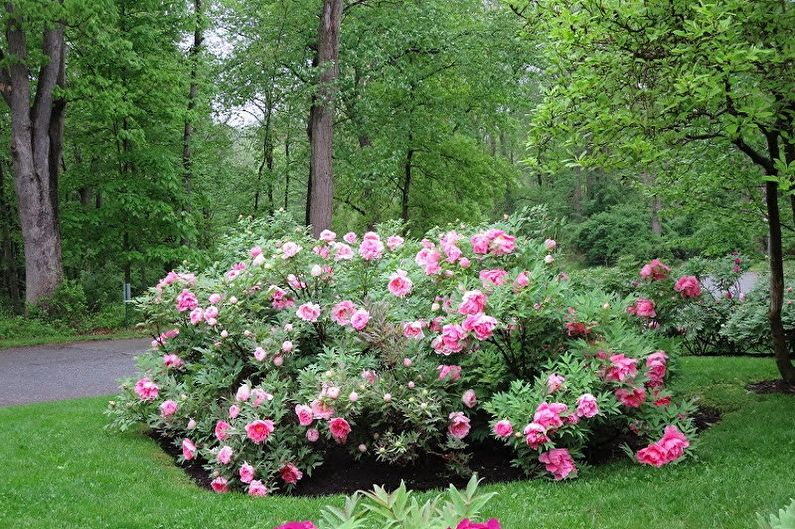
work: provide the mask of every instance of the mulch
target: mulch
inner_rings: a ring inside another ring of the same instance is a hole
[[[780,380],[767,380],[755,383],[748,384],[745,388],[749,391],[758,394],[782,394],[795,395],[795,386],[785,383],[784,381],[779,379]]]
[[[468,478],[447,473],[445,462],[439,457],[427,457],[409,466],[390,465],[364,458],[357,461],[342,447],[332,446],[324,463],[313,472],[311,477],[306,476],[290,494],[294,496],[317,496],[342,493],[349,494],[359,490],[371,490],[374,483],[383,486],[388,490],[395,490],[404,480],[408,488],[419,491],[444,488],[451,484],[461,488],[466,484]],[[527,479],[523,472],[511,465],[514,454],[512,450],[498,441],[490,439],[470,446],[470,468],[486,483],[508,482]],[[591,465],[599,465],[626,458],[623,447],[626,443],[634,452],[645,445],[641,439],[630,433],[609,436],[606,432],[594,431],[594,438],[600,440],[592,444],[584,454],[586,462]],[[172,457],[177,465],[200,487],[209,489],[211,480],[202,465],[194,460],[178,465],[177,460],[182,450],[170,439],[150,430],[147,435],[157,442],[162,449]],[[721,416],[718,409],[701,406],[693,417],[698,432],[703,431],[719,421]]]

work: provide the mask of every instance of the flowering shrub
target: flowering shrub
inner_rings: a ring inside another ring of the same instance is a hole
[[[310,521],[290,522],[277,526],[273,529],[381,529],[385,527],[397,529],[501,529],[499,521],[493,518],[483,523],[473,521],[495,493],[482,494],[477,491],[478,478],[473,474],[465,490],[460,491],[451,485],[445,493],[438,495],[433,499],[420,504],[402,482],[398,489],[390,493],[376,485],[372,491],[357,493],[347,498],[343,508],[326,507],[321,514],[319,526]]]
[[[597,292],[577,293],[555,266],[556,241],[529,239],[522,234],[529,219],[517,215],[493,226],[435,230],[419,241],[402,238],[394,226],[381,226],[379,232],[338,236],[326,229],[316,241],[297,225],[263,239],[247,228],[238,238],[236,258],[225,266],[213,265],[201,274],[171,272],[140,302],[151,326],[161,329],[149,352],[140,358],[141,377],[127,382],[109,408],[114,426],[123,429],[141,421],[175,443],[185,460],[202,461],[217,493],[239,488],[256,497],[295,486],[318,466],[331,446],[343,445],[356,457],[369,457],[385,463],[406,463],[433,453],[460,470],[466,467],[468,441],[488,436],[481,410],[491,411],[494,434],[517,448],[520,463],[528,470],[544,468],[558,480],[576,474],[576,461],[595,423],[628,428],[655,441],[669,425],[691,434],[683,407],[672,406],[663,385],[670,358],[629,324],[620,302]],[[277,217],[273,225],[289,225]]]

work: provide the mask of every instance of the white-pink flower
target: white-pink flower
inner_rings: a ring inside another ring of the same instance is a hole
[[[353,328],[360,331],[364,329],[367,325],[370,319],[370,315],[368,311],[364,309],[359,309],[354,312],[352,316],[350,322]]]
[[[388,291],[398,297],[404,297],[411,292],[413,284],[411,280],[407,276],[407,272],[403,270],[399,269],[389,276]]]
[[[305,321],[312,322],[316,322],[320,315],[321,311],[320,306],[314,303],[305,303],[298,307],[296,313],[298,317]]]
[[[302,249],[297,243],[293,242],[287,242],[282,245],[281,250],[282,250],[283,258],[287,259],[292,257],[296,255]]]

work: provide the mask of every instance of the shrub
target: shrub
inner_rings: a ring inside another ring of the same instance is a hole
[[[610,209],[594,215],[579,225],[574,239],[577,249],[585,255],[588,264],[613,266],[621,256],[634,256],[639,258],[648,254],[660,246],[660,240],[652,235],[649,229],[649,219],[642,209],[632,206],[614,206]]]
[[[791,499],[789,505],[779,510],[777,515],[772,513],[766,520],[762,515],[757,513],[757,522],[760,529],[795,529],[795,499]]]
[[[722,336],[727,340],[733,343],[738,351],[748,353],[767,353],[772,352],[772,339],[768,317],[769,295],[769,281],[764,277],[759,279],[760,286],[757,287],[734,307],[721,331]],[[787,284],[784,293],[784,303],[782,309],[782,320],[787,337],[787,341],[791,348],[795,348],[795,296],[792,284]]]
[[[528,472],[543,464],[557,479],[570,465],[568,447],[575,458],[589,438],[591,419],[615,428],[631,427],[650,440],[659,438],[667,425],[691,433],[681,406],[668,406],[669,395],[662,389],[669,357],[657,349],[653,335],[643,336],[631,325],[620,301],[595,292],[577,293],[555,268],[556,241],[535,241],[523,235],[528,219],[520,215],[495,225],[431,231],[424,240],[402,240],[389,225],[359,237],[350,232],[340,240],[328,230],[313,240],[303,227],[290,226],[277,238],[260,238],[254,232],[234,233],[228,247],[251,248],[228,267],[213,266],[201,275],[171,272],[140,302],[151,328],[159,328],[150,352],[140,358],[141,378],[124,383],[122,394],[109,406],[113,426],[123,429],[141,421],[182,448],[184,460],[203,460],[218,492],[244,487],[252,495],[293,485],[320,464],[332,445],[345,445],[353,455],[391,464],[412,462],[426,454],[435,455],[460,472],[467,468],[467,442],[490,435],[485,422],[477,414],[481,404],[496,396],[485,408],[493,412],[492,425],[507,417],[517,426],[541,422],[548,439],[517,455]],[[550,373],[562,373],[561,393],[553,397],[546,384]],[[585,392],[593,393],[598,414]]]
[[[28,316],[50,322],[58,322],[66,325],[73,329],[78,329],[85,318],[87,313],[87,302],[85,293],[80,283],[72,280],[63,280],[51,296],[39,300],[36,305],[28,307]]]

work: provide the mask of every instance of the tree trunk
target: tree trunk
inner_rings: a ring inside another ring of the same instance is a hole
[[[661,200],[659,196],[655,195],[653,198],[652,203],[651,226],[651,230],[654,235],[659,237],[662,236],[662,228],[660,216],[660,212],[662,208]]]
[[[190,71],[190,82],[187,103],[187,110],[184,124],[182,144],[183,183],[186,195],[183,212],[189,212],[194,179],[191,143],[194,127],[192,114],[196,106],[198,95],[198,66],[199,56],[204,39],[203,32],[203,21],[202,0],[194,0],[194,13],[195,21],[193,42],[189,51]],[[190,242],[183,238],[181,243],[187,246]]]
[[[409,147],[406,154],[406,158],[404,164],[404,177],[401,196],[401,218],[403,222],[407,224],[409,219],[409,208],[410,188],[412,181],[412,176],[414,149]],[[411,134],[408,139],[411,141]]]
[[[795,368],[790,357],[781,315],[782,315],[784,284],[784,280],[781,225],[778,201],[778,184],[774,181],[767,181],[766,186],[766,202],[768,217],[769,233],[770,291],[770,295],[768,315],[773,339],[773,345],[777,366],[785,382],[795,385]]]
[[[65,84],[65,57],[64,24],[57,22],[45,28],[41,50],[48,61],[41,68],[36,79],[36,92],[31,105],[30,80],[33,76],[26,63],[28,57],[27,40],[22,23],[15,14],[13,5],[9,3],[5,7],[10,16],[5,30],[9,54],[14,59],[7,70],[0,71],[0,82],[7,88],[2,92],[11,110],[11,148],[20,222],[24,244],[26,279],[26,301],[33,304],[54,293],[63,276],[58,213],[58,181],[62,148],[65,101],[55,98],[54,91]]]
[[[318,33],[317,64],[320,73],[318,90],[314,96],[310,116],[310,173],[308,211],[308,220],[314,235],[318,236],[321,231],[331,226],[333,201],[333,169],[332,165],[333,143],[333,128],[335,85],[339,75],[338,55],[339,49],[339,37],[343,0],[324,0]]]

